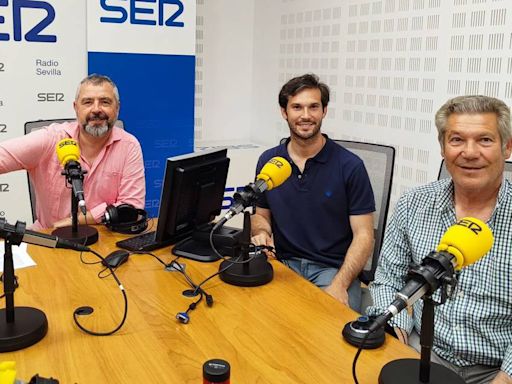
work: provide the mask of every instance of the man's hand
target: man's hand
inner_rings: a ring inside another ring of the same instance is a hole
[[[53,226],[55,228],[65,227],[70,226],[72,225],[72,221],[70,217],[69,217],[62,219],[54,223]]]
[[[501,370],[491,383],[492,384],[511,384],[512,382],[512,377],[502,371]]]
[[[269,233],[263,230],[258,233],[256,233],[253,237],[252,235],[251,241],[254,245],[259,246],[257,245],[269,246],[275,249],[273,240]],[[268,250],[264,250],[264,251],[267,256],[267,257],[276,258],[274,253]]]
[[[89,210],[86,215],[78,214],[78,224],[81,225],[85,224],[92,225],[96,224],[94,218],[90,212]],[[70,217],[66,217],[54,223],[53,226],[55,228],[70,226],[72,225],[72,218]]]
[[[347,289],[343,287],[338,283],[334,282],[334,279],[333,281],[329,286],[325,288],[325,292],[332,296],[343,304],[348,306],[349,305],[348,300],[348,296]]]

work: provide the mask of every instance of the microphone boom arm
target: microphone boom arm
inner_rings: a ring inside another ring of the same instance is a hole
[[[427,296],[430,297],[437,289],[441,287],[441,298],[439,302],[433,302],[434,305],[439,305],[445,303],[447,298],[452,296],[457,283],[457,276],[455,272],[456,260],[449,252],[432,252],[422,260],[422,264],[411,263],[407,276],[405,278],[405,287],[410,287],[407,293],[400,291],[396,293],[396,297],[392,304],[388,307],[384,313],[377,317],[370,327],[368,331],[373,332],[382,327],[394,316],[423,297]]]

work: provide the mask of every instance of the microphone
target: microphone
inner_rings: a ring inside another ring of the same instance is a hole
[[[78,205],[84,216],[87,211],[86,207],[83,189],[84,170],[83,172],[79,163],[80,153],[78,143],[73,139],[67,138],[59,141],[56,146],[56,152],[59,161],[64,168],[72,186],[74,194],[78,201]]]
[[[8,234],[21,237],[21,242],[51,248],[61,248],[79,251],[89,252],[90,248],[86,246],[53,236],[25,229],[25,223],[23,222],[17,221],[16,225],[11,225],[6,222],[5,218],[0,218],[0,237],[5,238]]]
[[[382,315],[377,317],[368,329],[370,333],[375,331],[386,324],[391,318],[407,307],[413,304],[425,295],[431,294],[444,283],[451,279],[455,271],[474,263],[484,256],[491,249],[494,240],[492,232],[486,224],[478,219],[470,217],[465,217],[449,228],[442,237],[436,251],[431,253],[422,261],[421,265],[412,267],[407,276],[407,284],[396,295],[395,299]]]
[[[280,185],[290,177],[292,171],[290,163],[282,157],[273,157],[263,166],[260,172],[256,177],[256,181],[245,186],[242,192],[236,192],[234,195],[234,203],[227,213],[225,215],[215,226],[217,228],[221,227],[223,224],[237,214],[243,211],[243,209],[253,204],[262,193],[267,190],[271,190]]]

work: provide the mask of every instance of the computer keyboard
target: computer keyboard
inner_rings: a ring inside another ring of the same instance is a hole
[[[156,235],[156,231],[152,231],[123,240],[117,242],[116,245],[121,248],[131,251],[151,251],[162,247],[166,245],[156,241],[155,239]]]

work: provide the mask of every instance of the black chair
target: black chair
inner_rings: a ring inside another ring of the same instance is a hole
[[[441,163],[440,168],[438,175],[438,180],[439,180],[451,177],[447,169],[445,164],[445,160],[443,159]],[[512,162],[506,160],[504,170],[504,174],[505,178],[511,181],[512,181]]]
[[[77,119],[75,118],[63,118],[61,119],[39,120],[26,122],[24,128],[25,134],[28,134],[32,132],[36,131],[53,123],[60,123],[74,121]],[[33,221],[35,222],[37,218],[36,211],[36,201],[34,188],[32,186],[29,176],[27,172],[27,176],[29,191]],[[118,127],[124,129],[124,123],[120,119],[114,124]]]
[[[374,234],[375,240],[373,252],[362,272],[359,277],[362,282],[367,284],[374,279],[374,275],[377,265],[386,224],[391,192],[392,181],[393,177],[395,153],[395,148],[391,146],[343,140],[333,140],[338,144],[359,156],[363,161],[369,176],[373,191],[375,196],[376,210],[374,217]],[[280,142],[283,143],[288,139],[284,138]]]

